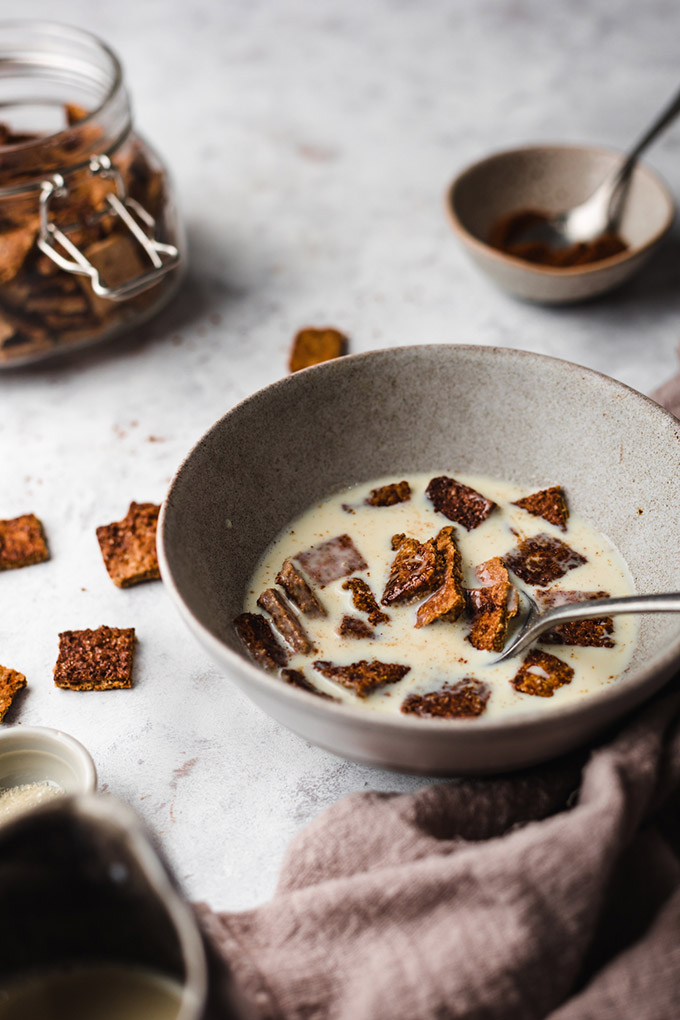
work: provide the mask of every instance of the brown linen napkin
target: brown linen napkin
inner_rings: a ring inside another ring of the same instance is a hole
[[[226,962],[254,1020],[656,1020],[680,1018],[680,677],[594,749],[511,776],[444,783],[407,795],[364,793],[344,798],[301,831],[286,853],[277,892],[269,903],[244,913],[214,914],[205,904],[196,907],[204,929]],[[680,382],[663,396],[680,392]]]
[[[241,993],[259,1020],[534,1020],[677,1020],[680,1009],[680,684],[675,684],[591,755],[581,772],[579,755],[513,776],[439,784],[409,795],[357,794],[343,799],[302,830],[287,851],[277,891],[270,903],[245,913],[213,915],[206,906],[197,908],[204,927],[226,958]]]

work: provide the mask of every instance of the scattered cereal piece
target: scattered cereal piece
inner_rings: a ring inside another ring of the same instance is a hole
[[[569,571],[587,562],[586,558],[558,539],[547,534],[541,533],[520,543],[517,547],[502,558],[505,565],[528,584],[545,586],[563,576]]]
[[[479,649],[500,652],[506,644],[509,621],[517,614],[519,607],[519,599],[517,591],[509,581],[508,571],[498,556],[477,566],[476,572],[481,584],[481,588],[468,590],[467,595],[472,618],[472,626],[468,638],[473,647]]]
[[[611,615],[578,621],[573,621],[559,625],[539,638],[542,643],[612,648],[616,643],[610,636],[614,630],[614,622]],[[535,598],[542,610],[546,610],[560,605],[611,597],[608,591],[571,591],[552,589],[544,591],[536,591]]]
[[[96,533],[106,568],[111,579],[116,586],[123,588],[142,582],[160,578],[160,574],[156,550],[156,532],[160,506],[150,503],[139,504],[132,502],[125,518],[121,521],[97,527]]]
[[[14,670],[0,666],[0,721],[2,721],[12,704],[16,694],[27,686],[26,681],[26,677],[22,674]]]
[[[366,613],[370,624],[375,626],[390,620],[389,615],[381,610],[367,582],[360,578],[349,578],[342,584],[343,590],[351,590],[353,606],[356,610]]]
[[[453,684],[444,683],[440,690],[429,692],[423,695],[411,694],[402,703],[401,712],[425,718],[474,718],[479,716],[485,711],[490,695],[490,689],[486,683],[467,677]]]
[[[429,539],[424,543],[400,533],[392,537],[392,548],[397,551],[390,572],[381,601],[383,605],[408,602],[432,593],[437,587],[437,552],[434,539]]]
[[[311,618],[325,617],[327,614],[325,609],[290,559],[285,559],[281,569],[276,578],[276,582],[283,587],[288,597],[303,614]]]
[[[320,587],[324,587],[335,580],[367,568],[367,564],[355,546],[349,535],[344,534],[316,545],[301,553],[297,554],[296,558],[304,570]]]
[[[347,337],[334,328],[319,328],[309,327],[299,331],[294,338],[289,361],[289,369],[292,374],[305,368],[343,356],[347,353],[348,345]]]
[[[67,124],[67,126],[71,127],[83,120],[89,115],[89,111],[85,108],[79,105],[71,103],[67,103],[64,108]]]
[[[255,662],[266,670],[273,671],[286,665],[288,660],[288,655],[276,638],[268,621],[262,615],[248,612],[238,615],[233,622],[237,633],[247,650]]]
[[[540,697],[552,697],[555,690],[566,684],[570,683],[574,675],[574,669],[562,660],[551,654],[533,648],[528,653],[514,678],[510,681],[513,687],[519,692]]]
[[[348,615],[343,615],[341,622],[337,631],[341,637],[347,637],[355,639],[370,639],[375,637],[373,629],[363,620],[357,617]]]
[[[120,629],[102,626],[95,630],[67,631],[59,634],[59,654],[54,670],[54,684],[61,688],[75,690],[106,690],[131,687],[135,637],[135,628]]]
[[[455,529],[451,526],[443,527],[434,540],[436,556],[436,568],[435,577],[438,587],[418,609],[416,616],[416,628],[428,625],[437,619],[444,618],[452,622],[458,618],[465,608],[465,599],[462,586],[461,559],[454,537]]]
[[[315,695],[323,699],[334,701],[339,700],[326,692],[322,691],[313,685],[305,676],[301,670],[287,668],[281,669],[281,676],[287,684]]]
[[[41,522],[34,514],[25,514],[14,519],[8,520],[0,520],[0,570],[20,568],[39,563],[48,559],[49,555]]]
[[[462,524],[467,530],[472,530],[481,525],[495,508],[497,504],[483,496],[482,494],[450,477],[444,476],[437,476],[429,482],[426,492],[436,511],[441,513],[452,521]]]
[[[377,660],[368,661],[364,660],[344,666],[336,666],[328,661],[317,660],[312,665],[325,677],[340,684],[353,692],[360,698],[364,698],[370,693],[382,686],[400,681],[409,671],[411,667],[392,663],[384,663]]]
[[[409,482],[404,480],[396,483],[392,483],[373,489],[369,494],[365,501],[367,505],[378,507],[387,507],[408,501],[411,499],[411,490]]]
[[[271,588],[266,590],[258,597],[257,605],[270,614],[277,629],[294,653],[308,654],[315,650],[313,644],[296,614],[282,595],[275,589]]]
[[[513,503],[531,514],[542,518],[565,531],[567,530],[567,522],[569,514],[565,496],[561,486],[553,486],[518,500]]]

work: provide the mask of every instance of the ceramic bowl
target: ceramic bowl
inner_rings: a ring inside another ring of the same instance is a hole
[[[80,742],[67,734],[55,729],[22,725],[4,729],[0,733],[0,790],[19,785],[47,781],[59,787],[68,795],[94,792],[96,788],[96,770],[90,754]]]
[[[543,145],[499,152],[473,164],[456,177],[447,193],[447,207],[455,232],[473,262],[501,288],[521,298],[544,303],[570,303],[594,297],[618,286],[640,269],[672,225],[675,210],[674,201],[665,184],[647,166],[639,164],[634,171],[619,231],[629,246],[625,252],[592,264],[565,268],[544,267],[506,254],[486,243],[491,227],[499,218],[520,210],[531,209],[556,213],[584,201],[613,170],[622,158],[622,153],[593,147]]]
[[[654,402],[614,380],[568,362],[514,350],[472,346],[420,346],[355,355],[299,372],[256,393],[222,417],[196,445],[176,474],[162,509],[159,525],[159,557],[166,588],[195,635],[239,688],[266,712],[308,740],[347,758],[391,768],[438,775],[503,771],[547,759],[584,742],[657,690],[680,662],[680,616],[643,616],[633,663],[619,683],[561,711],[497,721],[446,721],[404,717],[379,718],[350,705],[334,704],[295,689],[251,663],[232,628],[232,619],[241,612],[249,578],[265,549],[287,523],[313,503],[344,487],[388,474],[445,470],[486,474],[527,486],[564,485],[573,509],[614,540],[630,566],[639,592],[680,590],[680,519],[677,484],[680,473],[680,422]]]

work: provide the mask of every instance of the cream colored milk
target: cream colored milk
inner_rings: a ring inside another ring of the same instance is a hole
[[[176,1020],[181,1005],[182,989],[177,982],[151,972],[122,966],[81,966],[68,971],[60,971],[21,979],[5,987],[0,987],[0,1020]]]
[[[419,629],[414,628],[417,605],[384,607],[391,620],[378,626],[372,639],[340,638],[336,630],[344,613],[367,618],[353,609],[350,592],[342,589],[344,577],[322,588],[311,585],[329,614],[323,619],[300,618],[318,650],[310,656],[292,655],[289,666],[300,669],[318,688],[368,712],[399,713],[402,700],[409,694],[439,689],[443,683],[471,676],[488,683],[492,691],[485,714],[486,719],[537,712],[552,712],[588,696],[593,691],[616,682],[630,662],[637,635],[637,617],[624,615],[614,618],[614,648],[590,648],[561,645],[538,645],[574,668],[574,679],[547,699],[517,692],[510,683],[521,662],[521,657],[492,667],[496,653],[477,650],[465,639],[469,629],[463,617],[454,623],[439,621]],[[430,480],[442,471],[423,474],[380,478],[337,493],[295,519],[267,549],[253,576],[244,608],[258,613],[257,596],[265,589],[272,586],[284,560],[320,542],[342,534],[348,534],[370,567],[353,575],[365,578],[379,603],[394,556],[390,538],[399,531],[423,541],[451,522],[433,509],[424,492]],[[612,543],[584,520],[572,514],[566,532],[510,503],[536,491],[481,476],[454,472],[454,477],[500,504],[481,526],[469,532],[456,525],[456,538],[461,553],[465,586],[479,586],[473,567],[495,556],[503,556],[522,540],[543,532],[561,539],[588,560],[546,587],[565,590],[608,591],[612,596],[632,594],[635,588],[627,565]],[[312,666],[313,659],[329,660],[339,665],[372,658],[412,667],[400,683],[386,686],[363,700],[317,673]],[[397,481],[406,476],[412,488],[411,501],[390,507],[370,507],[362,503],[372,488]],[[511,574],[514,585],[533,590]],[[343,504],[353,506],[355,514],[343,510]]]

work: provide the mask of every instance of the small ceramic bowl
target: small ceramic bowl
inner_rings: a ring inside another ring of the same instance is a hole
[[[584,201],[621,161],[622,154],[611,150],[582,146],[542,145],[499,152],[473,164],[456,177],[447,193],[447,207],[455,232],[473,262],[501,288],[521,298],[543,303],[571,303],[594,297],[618,286],[640,269],[672,225],[675,211],[674,201],[666,185],[647,166],[639,164],[634,171],[619,230],[629,247],[622,253],[587,265],[562,268],[541,266],[504,253],[487,243],[491,228],[497,220],[514,212],[532,209],[554,214]]]
[[[557,712],[533,713],[501,720],[430,720],[405,716],[381,717],[350,705],[331,703],[290,686],[252,664],[235,634],[232,621],[241,611],[252,572],[269,544],[293,518],[332,492],[394,472],[394,479],[429,470],[484,474],[526,486],[564,485],[572,508],[615,542],[630,567],[640,592],[680,591],[680,521],[677,480],[680,475],[680,422],[653,401],[609,378],[569,362],[509,349],[454,345],[397,348],[343,358],[285,377],[232,409],[207,432],[180,467],[163,505],[159,523],[159,556],[164,584],[195,635],[242,691],[265,711],[308,740],[351,759],[430,775],[501,771],[548,759],[584,742],[657,690],[680,662],[680,614],[641,617],[638,642],[629,668],[619,682]]]
[[[96,788],[96,771],[94,763],[89,753],[82,744],[72,737],[56,729],[20,725],[0,731],[0,791],[16,786],[47,781],[58,787],[67,795],[94,792]]]

